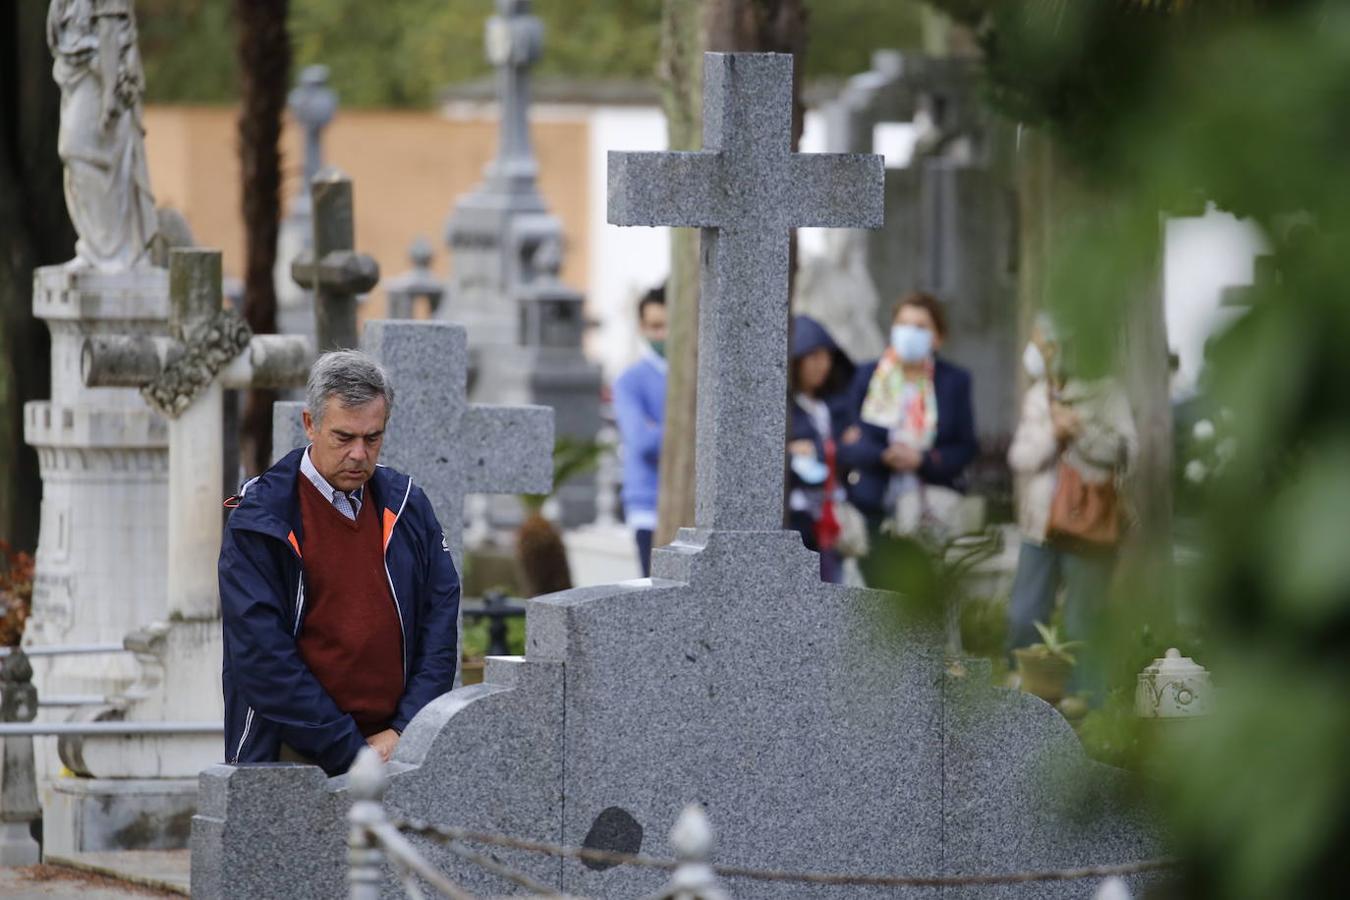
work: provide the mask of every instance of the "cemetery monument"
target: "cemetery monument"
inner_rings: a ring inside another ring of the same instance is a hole
[[[882,216],[882,163],[872,156],[790,152],[790,55],[707,54],[704,75],[704,151],[683,153],[616,153],[609,156],[610,220],[617,224],[702,228],[696,523],[653,557],[653,578],[559,593],[529,601],[525,657],[489,659],[485,683],[444,694],[411,722],[395,752],[384,802],[391,814],[533,840],[669,857],[673,849],[661,830],[687,802],[702,803],[720,825],[720,863],[800,871],[937,875],[1135,861],[1157,851],[1150,824],[1114,806],[1119,773],[1090,763],[1060,714],[1034,697],[988,687],[988,671],[948,663],[936,623],[896,620],[891,594],[820,583],[817,559],[781,524],[788,311],[788,234],[793,226],[876,227]],[[217,767],[202,773],[200,809],[193,825],[193,894],[197,897],[338,896],[343,890],[348,782],[305,766]],[[566,894],[631,898],[660,889],[661,872],[492,848],[493,858]],[[484,894],[509,893],[513,885],[440,847],[419,844],[458,884]],[[1081,898],[1085,885],[1068,882],[945,891],[941,896]],[[895,896],[889,889],[792,884],[793,897]],[[782,897],[788,886],[742,879],[726,886],[737,897]],[[938,889],[917,889],[904,896],[939,896]]]
[[[496,69],[501,128],[496,156],[487,166],[483,183],[458,201],[446,227],[446,239],[452,253],[452,274],[446,302],[441,303],[439,317],[465,324],[474,356],[473,400],[484,403],[549,405],[556,409],[558,436],[580,441],[593,441],[600,428],[601,368],[587,361],[581,350],[585,327],[584,298],[558,280],[564,248],[561,222],[549,212],[537,186],[537,164],[531,147],[528,117],[530,69],[542,52],[543,24],[530,13],[530,0],[496,0],[497,15],[487,21],[486,54]],[[594,519],[594,475],[582,474],[559,490],[563,524],[571,526]],[[513,500],[492,504],[492,518],[500,524],[512,524],[520,517]]]
[[[51,399],[25,405],[24,440],[37,450],[43,487],[32,611],[25,633],[26,644],[117,644],[132,627],[165,616],[167,601],[163,580],[144,560],[164,558],[167,547],[166,522],[157,512],[167,506],[167,431],[164,419],[146,406],[134,390],[90,390],[80,381],[80,355],[85,339],[112,332],[164,336],[169,309],[167,273],[149,260],[158,220],[147,174],[140,121],[143,81],[131,2],[84,3],[52,0],[48,13],[48,38],[61,95],[58,149],[65,168],[65,200],[78,236],[75,258],[64,265],[40,268],[34,275],[33,312],[51,331]],[[131,682],[135,669],[126,657],[68,656],[35,660],[35,682],[40,694],[114,694]]]

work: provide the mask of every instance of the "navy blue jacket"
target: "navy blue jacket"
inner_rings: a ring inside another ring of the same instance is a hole
[[[934,368],[934,392],[938,410],[938,426],[933,447],[926,452],[917,474],[924,483],[960,490],[965,486],[961,474],[978,453],[971,388],[971,377],[965,369],[938,358]],[[885,428],[861,422],[861,409],[878,363],[872,362],[859,368],[849,389],[847,408],[851,424],[859,425],[862,438],[852,443],[840,445],[839,456],[842,467],[849,472],[847,479],[850,500],[865,513],[880,514],[892,470],[881,461],[881,455],[888,445],[888,434]]]
[[[218,567],[224,643],[225,758],[230,764],[277,761],[281,743],[318,762],[331,776],[346,771],[365,742],[353,718],[340,710],[302,660],[295,645],[305,617],[305,587],[301,559],[302,531],[298,489],[303,448],[294,451],[245,486],[240,503],[227,520]],[[456,668],[456,630],[461,585],[429,498],[405,475],[381,465],[366,485],[364,501],[376,503],[383,526],[386,571],[403,632],[405,689],[390,726],[401,733],[413,717],[432,700],[451,689]]]

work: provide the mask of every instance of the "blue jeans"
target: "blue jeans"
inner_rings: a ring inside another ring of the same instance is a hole
[[[1063,638],[1067,640],[1088,641],[1098,637],[1095,632],[1107,599],[1115,562],[1114,554],[1083,554],[1022,540],[1009,606],[1009,631],[1007,645],[1009,651],[1041,641],[1034,624],[1037,620],[1048,625],[1052,616],[1059,587],[1064,586]],[[1078,661],[1071,684],[1074,690],[1097,691],[1103,685],[1099,658],[1091,646],[1086,645],[1074,651]]]

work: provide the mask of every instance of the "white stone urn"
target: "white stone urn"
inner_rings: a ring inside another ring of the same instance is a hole
[[[1138,675],[1136,694],[1136,713],[1140,718],[1161,719],[1187,718],[1206,715],[1211,711],[1212,691],[1209,672],[1188,657],[1183,657],[1178,649],[1169,647],[1164,657],[1156,659]]]

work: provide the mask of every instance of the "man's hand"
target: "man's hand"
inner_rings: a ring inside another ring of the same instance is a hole
[[[806,456],[814,458],[816,455],[816,449],[814,443],[808,439],[799,439],[788,444],[787,449],[789,454],[795,456]]]
[[[890,468],[898,472],[911,472],[916,470],[921,466],[923,459],[922,454],[914,448],[902,443],[893,443],[886,448],[881,457],[882,462]]]
[[[392,729],[387,729],[366,738],[367,744],[376,750],[380,755],[382,762],[387,763],[389,762],[400,738],[400,734]]]

